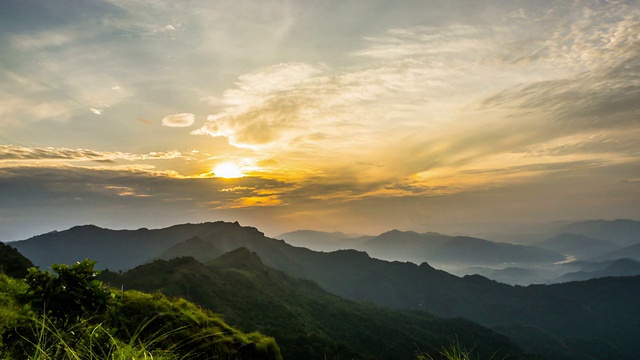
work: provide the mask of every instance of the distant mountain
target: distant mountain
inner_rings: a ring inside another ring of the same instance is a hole
[[[343,249],[358,249],[366,241],[374,237],[355,234],[347,234],[340,232],[325,232],[310,230],[299,230],[282,234],[276,237],[278,239],[282,239],[291,245],[304,247],[318,251],[333,251]]]
[[[225,252],[244,246],[259,255],[262,263],[297,278],[311,279],[330,292],[352,300],[367,301],[399,309],[423,310],[445,317],[462,317],[488,327],[520,325],[542,329],[564,343],[581,344],[567,339],[579,339],[590,344],[598,344],[597,339],[604,341],[617,350],[610,353],[612,358],[629,359],[640,352],[640,334],[636,331],[640,324],[640,313],[634,310],[640,308],[640,277],[607,278],[562,284],[515,287],[498,283],[477,275],[461,278],[436,269],[425,263],[418,265],[412,263],[390,262],[372,258],[366,253],[354,250],[346,250],[324,253],[290,245],[281,240],[269,239],[256,229],[233,223],[184,224],[157,230],[117,231],[88,227],[72,229],[54,234],[47,234],[16,244],[27,248],[50,264],[73,255],[80,258],[89,257],[108,262],[103,268],[119,269],[114,263],[126,268],[158,256],[174,245],[196,236]],[[525,348],[536,348],[538,339],[528,340],[524,335],[517,344]],[[589,358],[580,345],[570,349],[576,354],[575,359]],[[568,359],[553,352],[542,354],[552,359]],[[137,246],[147,250],[147,254],[139,254]],[[189,291],[199,291],[198,286],[191,286]],[[404,234],[411,239],[415,234]],[[77,249],[80,244],[85,253]]]
[[[405,232],[394,230],[382,234],[368,241],[360,248],[374,257],[387,260],[402,260],[411,261],[416,263],[427,262],[434,264],[498,265],[511,264],[547,264],[565,260],[564,256],[549,250],[536,247],[495,242],[466,236],[451,236],[434,233],[427,233]]]
[[[27,269],[34,266],[32,262],[12,247],[1,242],[0,243],[0,272],[15,278],[21,278],[25,277],[27,273]]]
[[[640,262],[640,243],[633,245],[629,246],[610,253],[599,256],[593,259],[595,261],[602,261],[620,259],[625,258],[629,258]]]
[[[573,256],[578,259],[588,259],[617,250],[620,246],[610,241],[591,238],[587,236],[583,235],[567,233],[563,233],[541,242],[534,244],[537,246],[563,254]]]
[[[293,359],[412,359],[417,349],[433,354],[456,339],[480,358],[504,358],[515,359],[528,358],[505,337],[473,323],[459,319],[441,319],[424,312],[393,311],[376,306],[352,302],[328,293],[311,281],[297,279],[264,265],[258,255],[245,248],[240,248],[209,262],[206,266],[191,258],[179,258],[168,261],[156,261],[130,270],[120,276],[112,273],[106,276],[112,285],[152,292],[159,291],[171,296],[183,296],[221,314],[227,322],[244,329],[258,330],[275,337],[281,349],[284,358]]]
[[[213,243],[203,240],[197,235],[186,240],[171,247],[165,251],[159,256],[156,258],[167,260],[178,257],[190,256],[201,262],[206,262],[222,255],[224,253],[216,247]]]
[[[226,252],[241,246],[249,246],[253,239],[261,239],[265,236],[255,228],[242,227],[237,223],[216,222],[212,223],[177,225],[163,229],[113,230],[101,228],[93,225],[77,226],[67,230],[39,235],[26,240],[9,243],[38,266],[46,267],[54,263],[73,263],[88,258],[98,261],[97,266],[102,269],[121,270],[128,269],[156,258],[164,256],[167,251],[185,251],[190,248],[188,243],[172,250],[170,248],[191,238],[196,237],[215,245],[219,252]]]
[[[568,233],[582,235],[592,238],[610,241],[622,246],[627,246],[640,243],[640,221],[624,219],[611,220],[613,221],[601,220],[596,220],[573,223],[562,227],[555,233]]]
[[[619,259],[595,264],[585,270],[566,274],[554,280],[553,283],[559,283],[573,281],[580,281],[598,278],[608,277],[629,276],[633,276],[640,275],[640,262],[629,259]]]

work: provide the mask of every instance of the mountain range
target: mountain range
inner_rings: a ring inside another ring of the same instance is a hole
[[[600,239],[609,241],[617,244],[621,246],[628,246],[640,243],[640,221],[636,221],[627,219],[619,219],[615,220],[594,220],[572,223],[565,225],[554,231],[556,234],[567,233],[581,235],[595,239]]]
[[[423,233],[418,232],[393,230],[376,236],[340,237],[341,233],[325,233],[314,231],[300,231],[282,234],[278,238],[299,246],[310,244],[316,248],[325,251],[341,249],[354,249],[364,251],[378,259],[409,261],[416,263],[428,262],[436,266],[441,264],[449,266],[474,265],[536,264],[549,264],[565,260],[565,256],[553,251],[538,247],[495,242],[468,236],[451,236],[433,232]]]
[[[569,254],[577,259],[582,260],[589,259],[612,252],[621,248],[622,246],[608,240],[596,239],[584,235],[569,233],[563,233],[545,240],[534,245],[563,254]]]
[[[423,311],[409,311],[389,310],[375,305],[349,301],[328,293],[312,281],[297,279],[263,264],[259,256],[245,248],[239,248],[204,264],[190,257],[176,258],[168,261],[160,260],[134,268],[120,275],[112,272],[104,272],[100,278],[115,287],[154,292],[158,291],[171,296],[182,296],[220,314],[227,322],[247,331],[259,331],[275,337],[286,359],[411,359],[418,349],[432,354],[456,341],[473,350],[475,355],[484,358],[496,357],[513,359],[528,358],[505,337],[469,321],[435,317]]]
[[[105,268],[126,270],[160,257],[171,249],[181,249],[180,254],[187,255],[191,244],[199,256],[203,256],[202,241],[212,243],[211,251],[225,253],[243,246],[258,255],[262,264],[276,269],[294,278],[312,280],[325,290],[350,300],[370,302],[390,308],[423,311],[443,317],[459,317],[473,321],[507,335],[526,351],[542,354],[550,359],[599,359],[593,354],[606,353],[617,359],[630,359],[640,352],[640,335],[635,331],[640,325],[640,277],[609,278],[552,285],[512,286],[501,284],[478,275],[458,277],[434,268],[425,262],[419,265],[410,262],[386,261],[370,257],[367,253],[355,250],[344,250],[332,252],[318,252],[290,245],[283,241],[266,237],[256,229],[233,223],[218,222],[214,223],[176,225],[167,229],[116,231],[88,226],[47,234],[11,244],[40,266],[58,262],[71,262],[88,257],[96,259]],[[133,250],[138,248],[138,242],[149,251],[145,254]],[[79,243],[86,252],[77,251]]]

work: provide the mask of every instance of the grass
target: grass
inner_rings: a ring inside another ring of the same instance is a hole
[[[114,337],[111,332],[100,324],[90,324],[85,321],[76,324],[69,329],[63,330],[57,327],[54,322],[45,317],[32,320],[35,341],[23,336],[23,340],[30,346],[23,350],[29,359],[38,360],[100,360],[104,359],[117,360],[174,360],[186,358],[177,355],[169,350],[154,350],[156,344],[164,340],[169,334],[161,334],[143,342],[135,335],[126,343]],[[139,330],[142,331],[145,325],[144,323]]]
[[[440,358],[448,360],[471,360],[471,351],[468,350],[460,346],[458,339],[449,346],[444,348],[439,352],[438,356],[439,360]],[[433,356],[418,351],[416,355],[415,360],[434,360]]]
[[[229,326],[214,313],[181,298],[169,298],[159,293],[149,294],[131,290],[124,292],[106,288],[92,279],[82,282],[85,278],[78,275],[77,267],[69,267],[63,279],[66,283],[58,284],[60,278],[34,270],[31,281],[12,279],[0,272],[0,359],[7,360],[29,359],[40,360],[122,360],[155,359],[164,360],[205,359],[230,359],[281,360],[280,350],[274,339],[256,332],[247,334]],[[104,292],[104,296],[93,296],[95,291]],[[99,307],[93,306],[95,300],[102,301]]]

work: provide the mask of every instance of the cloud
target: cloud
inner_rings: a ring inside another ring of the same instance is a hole
[[[188,127],[192,125],[195,121],[195,115],[188,113],[179,113],[181,114],[176,114],[165,116],[162,120],[162,125],[169,127]]]
[[[290,167],[312,169],[304,179],[317,186],[320,198],[352,198],[410,193],[440,194],[467,191],[497,183],[503,184],[501,169],[538,166],[537,171],[510,172],[508,182],[535,181],[563,162],[590,161],[611,164],[621,161],[638,161],[631,151],[637,144],[633,128],[638,111],[637,58],[637,11],[623,6],[593,6],[594,13],[582,12],[586,6],[568,4],[555,9],[516,9],[499,24],[461,24],[392,28],[382,35],[364,37],[361,49],[350,53],[358,65],[337,69],[324,64],[284,63],[262,68],[239,77],[235,87],[224,92],[219,101],[222,111],[209,115],[204,126],[191,133],[225,138],[234,146],[255,151],[263,159],[278,159],[271,171]],[[375,168],[347,166],[348,162],[380,164]],[[479,177],[454,175],[479,170]],[[574,141],[562,148],[557,142],[570,138]],[[594,53],[606,60],[601,63],[591,60]],[[567,15],[577,11],[580,15],[566,22]],[[533,41],[522,41],[524,28]],[[568,44],[572,44],[569,57],[563,54]],[[601,22],[596,13],[608,19]]]
[[[42,195],[68,205],[84,203],[74,198],[97,199],[109,207],[133,204],[140,213],[156,210],[144,207],[173,201],[183,213],[211,210],[243,215],[260,206],[264,212],[321,215],[346,221],[353,217],[344,207],[377,219],[414,213],[438,216],[437,210],[419,211],[422,202],[448,210],[445,198],[459,200],[458,215],[474,193],[521,186],[523,200],[529,190],[545,196],[543,183],[557,197],[568,179],[580,184],[585,195],[599,190],[580,179],[597,178],[602,185],[639,177],[629,169],[638,162],[639,39],[640,9],[629,1],[604,2],[598,1],[555,2],[552,6],[521,2],[517,4],[416,2],[381,6],[375,3],[326,3],[312,6],[298,2],[271,3],[194,1],[190,8],[165,0],[138,2],[113,0],[78,4],[78,10],[41,1],[10,4],[0,18],[21,21],[0,21],[0,41],[14,50],[0,54],[0,142],[35,146],[0,146],[0,172],[10,169],[28,184],[37,172],[56,185]],[[221,159],[252,159],[249,176],[220,188],[214,179],[196,178]],[[184,127],[195,125],[195,114],[209,114],[193,133],[217,138],[193,138],[184,133],[146,125],[161,118],[163,126]],[[60,192],[66,181],[81,190],[79,196]],[[142,138],[146,149],[162,149],[156,153],[137,153]],[[515,191],[504,196],[507,202],[519,197]],[[34,23],[32,7],[38,10],[38,21]],[[213,184],[215,195],[204,193]],[[84,189],[82,179],[94,185]]]
[[[365,49],[355,52],[354,55],[381,59],[393,59],[409,57],[427,59],[431,58],[435,61],[441,54],[455,54],[466,57],[476,56],[480,53],[490,51],[491,35],[496,30],[489,28],[481,28],[476,26],[457,24],[445,28],[439,27],[420,26],[411,28],[398,28],[389,30],[386,36],[380,37],[365,37],[368,45]]]
[[[105,162],[119,160],[135,161],[142,160],[166,160],[180,158],[184,156],[178,151],[158,152],[152,152],[145,154],[137,154],[122,152],[109,152],[86,149],[75,149],[47,147],[26,147],[11,145],[0,145],[0,165],[2,161],[21,160],[27,161],[32,160],[61,160],[84,161],[101,161]]]
[[[124,201],[134,207],[146,206],[151,202],[158,205],[167,202],[187,203],[192,207],[204,207],[212,209],[219,207],[233,207],[239,204],[236,192],[240,190],[248,202],[254,202],[260,206],[266,206],[275,202],[278,198],[273,192],[291,185],[278,181],[255,178],[245,178],[234,180],[237,190],[228,191],[229,181],[213,178],[201,178],[175,177],[168,173],[120,168],[54,167],[50,166],[22,167],[3,167],[0,171],[0,194],[4,198],[0,211],[5,211],[14,206],[54,206],[56,202],[63,206],[73,206],[78,200],[96,207],[112,205]],[[210,206],[211,202],[219,205]]]

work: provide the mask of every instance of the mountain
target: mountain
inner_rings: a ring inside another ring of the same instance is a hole
[[[568,233],[582,235],[592,238],[610,241],[622,246],[627,246],[640,243],[640,221],[624,219],[611,220],[613,221],[601,220],[596,220],[573,223],[562,227],[555,232],[560,233]]]
[[[159,256],[156,258],[167,260],[178,257],[192,256],[197,260],[201,262],[205,262],[213,259],[223,254],[215,245],[208,241],[204,241],[197,235],[186,240],[171,247],[165,251]]]
[[[602,261],[620,259],[625,258],[629,258],[640,262],[640,243],[633,245],[629,246],[610,253],[599,256],[593,259],[595,261]]]
[[[520,285],[524,286],[534,284],[546,283],[549,278],[554,278],[550,275],[551,271],[545,271],[544,269],[536,268],[508,267],[503,269],[493,269],[485,267],[472,267],[470,268],[462,269],[458,274],[476,274],[495,281],[511,285]]]
[[[631,259],[619,259],[617,260],[612,260],[601,263],[597,263],[581,271],[568,273],[554,280],[553,282],[558,283],[573,281],[580,281],[598,278],[609,277],[632,276],[640,275],[640,263]]]
[[[310,230],[299,230],[282,234],[276,237],[278,239],[282,239],[288,243],[297,246],[305,247],[317,251],[333,251],[343,249],[357,249],[366,241],[374,237],[371,236],[365,236],[357,234],[347,234],[340,232],[325,232]]]
[[[167,251],[185,251],[189,244],[170,250],[174,246],[194,237],[199,238],[215,245],[219,252],[225,252],[250,243],[254,239],[260,239],[265,236],[255,228],[242,227],[237,223],[216,222],[212,223],[177,225],[163,229],[113,230],[101,228],[93,225],[77,226],[67,230],[39,235],[26,240],[11,242],[14,247],[38,266],[46,267],[53,263],[66,263],[71,264],[86,258],[98,261],[98,266],[102,269],[123,270],[128,269],[153,259],[165,256]]]
[[[86,234],[79,234],[76,228],[54,234],[46,234],[26,241],[31,250],[47,257],[48,264],[57,262],[69,252],[80,258],[95,256],[111,261],[116,258],[120,264],[141,264],[178,243],[197,235],[225,253],[242,246],[259,255],[262,263],[296,278],[313,280],[326,291],[355,301],[366,301],[397,309],[424,310],[442,317],[462,317],[486,326],[513,329],[516,325],[540,329],[562,343],[576,345],[570,347],[576,359],[589,359],[589,354],[581,344],[586,342],[595,346],[604,341],[608,347],[599,346],[618,359],[629,359],[640,352],[640,334],[636,330],[640,324],[640,277],[605,278],[564,284],[516,287],[498,283],[477,275],[458,277],[432,267],[426,263],[391,262],[372,258],[364,251],[346,250],[324,253],[290,245],[281,240],[269,239],[256,229],[233,223],[213,223],[177,225],[166,229],[144,230],[141,243],[150,251],[142,256],[128,257],[127,248],[135,248],[137,241],[133,235],[141,231],[114,231],[89,227]],[[571,359],[553,352],[544,354],[546,347],[540,347],[539,340],[522,336],[515,338],[518,345],[526,349],[532,348],[551,359]],[[91,254],[82,254],[76,247],[79,238]],[[101,251],[91,250],[91,243]],[[106,267],[117,269],[111,262]],[[66,239],[67,235],[72,237],[76,242]],[[197,285],[190,291],[199,291]],[[416,235],[404,234],[409,238]]]
[[[557,252],[566,255],[572,256],[578,259],[589,259],[603,254],[612,252],[620,248],[620,246],[610,241],[592,238],[583,235],[567,233],[563,233],[534,245]]]
[[[498,283],[477,275],[460,278],[434,269],[425,263],[419,266],[411,263],[388,262],[369,258],[365,254],[343,253],[334,255],[332,261],[322,265],[315,264],[315,271],[308,270],[308,277],[317,281],[325,289],[353,300],[369,301],[394,308],[413,309],[424,309],[440,316],[466,318],[488,327],[509,326],[520,324],[541,329],[563,342],[571,338],[588,342],[602,340],[615,347],[618,358],[633,358],[623,354],[640,352],[640,335],[634,329],[640,322],[640,313],[635,310],[640,307],[640,277],[614,278],[597,279],[582,283],[571,283],[555,285],[534,285],[526,287],[515,287]],[[536,346],[536,340],[523,337],[516,344],[528,349]],[[551,359],[570,359],[555,353],[544,353],[544,348],[536,348],[537,352]],[[580,347],[571,349],[576,359],[587,358]]]
[[[34,266],[32,262],[12,247],[1,242],[0,243],[0,272],[15,278],[23,278],[27,273],[27,269]]]
[[[157,261],[131,269],[120,276],[112,273],[106,275],[109,282],[117,287],[133,288],[151,292],[159,291],[170,296],[182,296],[222,315],[226,321],[242,329],[256,329],[275,337],[285,359],[393,359],[412,359],[416,349],[433,354],[456,340],[482,358],[490,357],[515,359],[528,358],[506,338],[476,324],[460,319],[441,319],[424,312],[395,311],[368,304],[352,302],[326,292],[313,282],[294,278],[282,272],[264,265],[258,255],[245,248],[240,248],[209,262],[205,265],[192,258],[178,258],[167,261]]]
[[[434,264],[457,265],[493,265],[516,264],[547,264],[562,261],[565,257],[552,251],[536,247],[494,242],[477,238],[462,236],[451,236],[434,233],[427,233],[405,232],[394,230],[382,234],[366,242],[360,249],[365,251],[374,257],[387,260],[402,260],[411,261],[416,263],[427,262]]]

